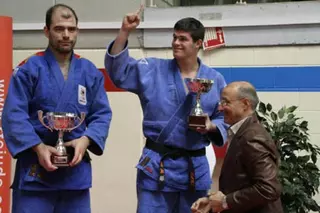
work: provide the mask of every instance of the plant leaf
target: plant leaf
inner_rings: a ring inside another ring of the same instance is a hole
[[[284,117],[285,111],[286,111],[284,107],[283,107],[278,111],[278,115],[279,119],[282,119]]]
[[[269,102],[266,107],[267,111],[271,112],[270,111],[272,110],[272,106]]]
[[[297,106],[289,106],[291,107],[287,108],[287,113],[291,113],[295,111],[297,108]]]
[[[306,155],[307,156],[299,156],[298,158],[299,162],[304,164],[308,162],[310,159],[310,157]]]
[[[303,128],[307,129],[308,123],[307,121],[304,121],[300,123],[300,128]]]
[[[317,157],[315,153],[314,152],[311,156],[311,159],[314,164],[317,162]]]
[[[292,119],[296,116],[295,115],[291,113],[288,115],[288,119]]]
[[[271,117],[273,121],[277,121],[277,114],[273,112],[271,112]]]
[[[262,102],[260,102],[259,107],[259,112],[263,113],[261,114],[266,114],[266,105]]]
[[[285,122],[288,126],[293,126],[291,125],[295,124],[295,120],[293,119],[289,119]]]

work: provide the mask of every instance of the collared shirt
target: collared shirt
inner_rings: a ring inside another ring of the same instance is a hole
[[[228,140],[230,143],[233,137],[237,132],[245,121],[246,121],[247,118],[251,116],[248,116],[244,118],[233,125],[229,127],[229,129],[227,131],[228,136]]]

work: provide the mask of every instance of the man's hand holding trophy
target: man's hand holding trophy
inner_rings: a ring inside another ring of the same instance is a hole
[[[208,115],[209,114],[204,113],[202,108],[201,105],[201,95],[210,91],[214,82],[213,80],[200,78],[185,78],[185,82],[188,89],[190,93],[192,93],[196,94],[196,104],[194,108],[192,109],[190,114],[188,118],[189,128],[193,129],[199,132],[204,134],[208,132],[212,132],[216,130],[216,126],[212,123]]]
[[[49,171],[53,171],[59,167],[63,167],[74,166],[80,162],[86,149],[89,144],[89,140],[86,136],[64,143],[63,138],[64,132],[69,132],[81,125],[85,118],[85,113],[82,112],[80,118],[76,114],[72,113],[64,112],[47,112],[45,116],[43,116],[43,111],[39,110],[38,113],[39,120],[43,126],[52,131],[58,131],[58,140],[55,147],[47,146],[43,144],[39,144],[36,148],[39,158],[39,163]],[[75,153],[78,153],[72,160],[66,149],[67,146],[71,146],[75,148]],[[51,154],[51,165],[50,163],[48,157]],[[38,154],[46,151],[47,153]],[[79,143],[76,145],[77,141]]]

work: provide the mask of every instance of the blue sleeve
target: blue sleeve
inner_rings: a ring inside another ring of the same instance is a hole
[[[95,68],[99,75],[96,79],[95,86],[94,91],[95,89],[95,97],[89,109],[86,119],[87,128],[84,135],[91,139],[91,143],[88,149],[93,153],[97,155],[102,155],[105,145],[106,140],[108,136],[111,121],[112,117],[112,112],[109,103],[107,94],[104,87],[104,78],[102,74]]]
[[[152,64],[152,59],[148,59],[144,58],[137,60],[129,56],[128,48],[127,44],[123,51],[116,55],[111,55],[110,53],[111,47],[112,49],[113,42],[108,46],[105,58],[105,67],[107,72],[114,84],[118,87],[137,94],[141,94],[146,89],[147,85],[151,85],[150,80],[153,78],[149,75],[152,75],[152,71],[154,68]]]
[[[33,95],[34,85],[37,79],[36,74],[32,74],[32,70],[27,70],[23,68],[16,68],[11,78],[6,99],[3,110],[2,117],[2,125],[4,137],[6,143],[10,153],[15,159],[18,154],[40,143],[41,143],[41,139],[36,133],[34,128],[30,120],[29,113],[29,102],[32,98]]]
[[[227,139],[227,130],[229,127],[230,126],[225,123],[224,124],[224,119],[223,112],[221,112],[218,110],[218,106],[217,104],[213,113],[210,117],[212,122],[217,126],[217,131],[212,133],[206,134],[208,135],[208,139],[214,144],[218,146],[223,146],[225,143]],[[223,89],[226,85],[226,83],[224,77],[219,73],[217,73],[217,82],[219,94],[218,96],[220,97],[220,95]]]

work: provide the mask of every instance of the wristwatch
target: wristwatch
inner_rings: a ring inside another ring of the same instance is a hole
[[[228,205],[226,200],[226,196],[224,196],[222,200],[222,207],[224,210],[228,209]]]

